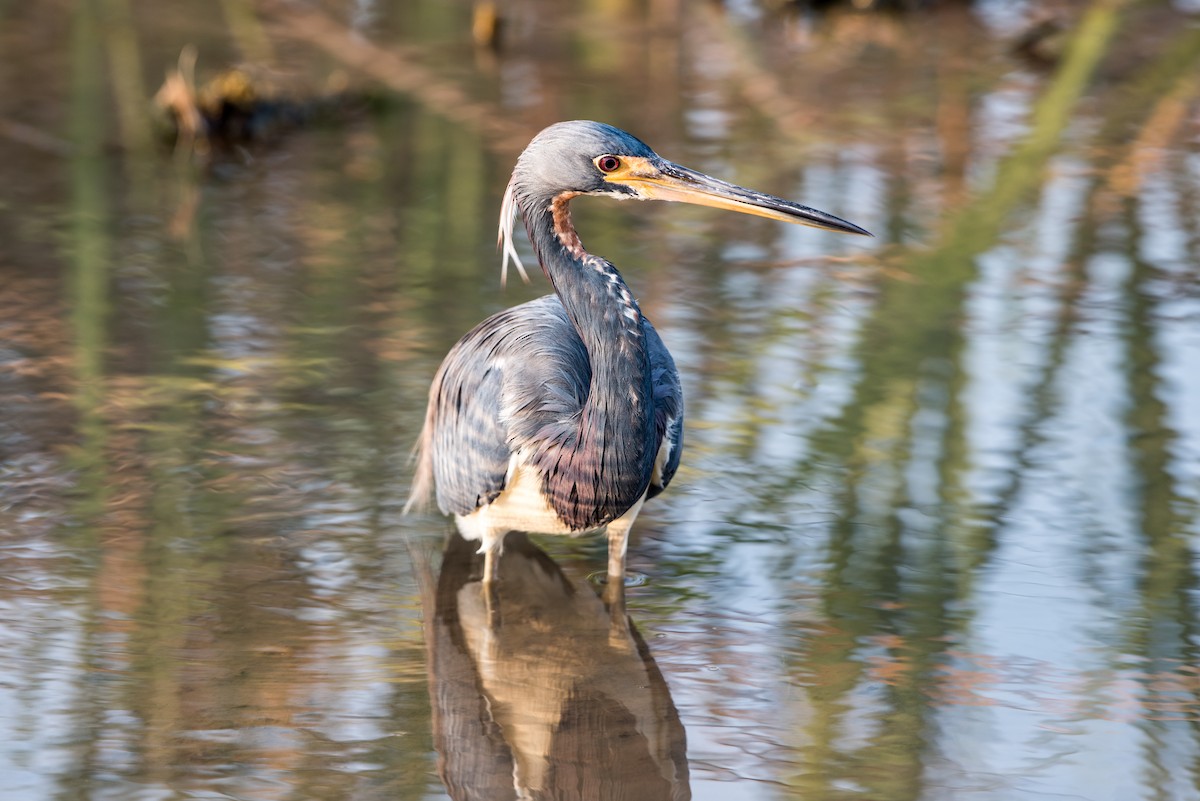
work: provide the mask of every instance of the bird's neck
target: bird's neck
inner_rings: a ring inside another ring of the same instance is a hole
[[[627,406],[631,385],[638,394],[644,381],[649,386],[649,361],[641,310],[621,275],[612,264],[585,251],[571,222],[568,205],[569,195],[564,194],[553,199],[543,207],[542,214],[527,215],[529,233],[542,268],[552,284],[589,354],[592,374],[591,384],[592,396],[597,399],[609,395],[626,398]]]
[[[611,263],[586,253],[571,222],[568,204],[571,195],[563,194],[525,210],[526,226],[541,266],[554,287],[589,356],[591,374],[588,397],[559,455],[568,466],[558,487],[549,487],[552,496],[565,496],[552,501],[557,511],[575,525],[592,527],[602,525],[623,514],[644,492],[654,465],[655,447],[651,373],[647,340],[641,311],[620,274]]]

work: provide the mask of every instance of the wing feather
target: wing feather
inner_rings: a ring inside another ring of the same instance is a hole
[[[411,497],[405,509],[419,504],[436,488],[437,505],[444,514],[466,515],[495,499],[504,489],[511,459],[529,430],[575,414],[585,401],[591,373],[586,351],[556,296],[547,296],[494,314],[469,331],[447,354],[431,386],[424,430],[418,444],[418,464]]]
[[[645,320],[652,377],[652,386],[656,425],[657,447],[662,448],[665,444],[667,451],[660,473],[652,477],[646,498],[653,498],[668,486],[680,464],[684,416],[683,394],[678,372],[673,359],[649,320]]]

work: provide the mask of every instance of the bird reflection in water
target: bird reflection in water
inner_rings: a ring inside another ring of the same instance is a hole
[[[666,684],[641,636],[623,611],[614,610],[612,592],[603,601],[586,583],[573,581],[524,534],[510,533],[501,556],[504,589],[489,602],[482,578],[484,557],[457,533],[450,535],[436,589],[430,581],[424,595],[430,688],[439,772],[454,801],[544,801],[601,800],[685,801],[690,795],[684,731]]]

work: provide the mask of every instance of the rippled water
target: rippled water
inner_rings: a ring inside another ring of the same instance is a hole
[[[1049,11],[984,2],[901,14],[810,13],[768,4],[583,3],[573,10],[540,0],[509,3],[499,50],[471,46],[469,3],[332,4],[315,17],[234,2],[145,5],[108,2],[14,4],[0,12],[0,413],[0,799],[506,799],[521,784],[533,798],[866,799],[1200,799],[1200,670],[1196,538],[1200,533],[1200,28],[1194,4],[1096,2]],[[579,116],[628,127],[670,159],[838,214],[877,233],[869,242],[699,209],[579,199],[575,219],[589,248],[618,263],[679,363],[689,404],[684,464],[669,491],[646,507],[632,537],[626,619],[595,597],[604,541],[513,538],[497,630],[482,612],[477,563],[443,518],[401,516],[427,385],[445,349],[485,314],[548,291],[545,280],[500,290],[493,243],[501,193],[519,147],[545,123]],[[273,64],[300,104],[333,86],[350,101],[262,140],[195,156],[149,139],[142,106],[188,43],[199,52],[199,81],[240,59]],[[342,65],[367,46],[373,79]]]

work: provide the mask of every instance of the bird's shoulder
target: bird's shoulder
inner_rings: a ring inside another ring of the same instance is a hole
[[[473,376],[482,378],[485,374],[495,382],[499,395],[496,400],[514,408],[507,411],[523,409],[535,396],[583,403],[590,378],[590,363],[586,349],[557,296],[550,295],[499,311],[484,320],[462,338],[447,356],[443,365],[444,371],[457,381],[467,381]]]

